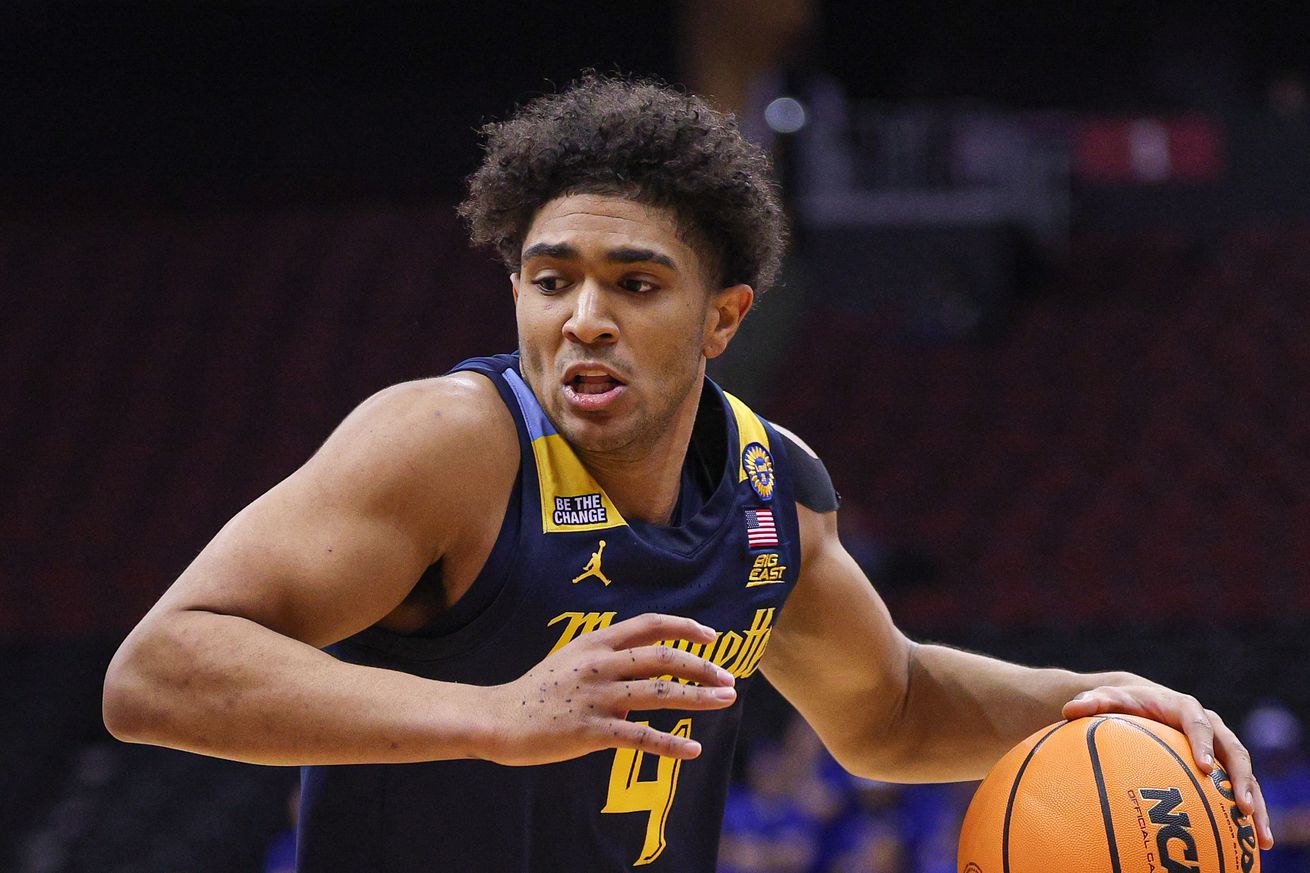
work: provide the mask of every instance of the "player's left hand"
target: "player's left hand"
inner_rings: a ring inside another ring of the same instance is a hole
[[[1151,719],[1183,731],[1190,743],[1194,759],[1205,774],[1212,773],[1217,761],[1228,773],[1239,810],[1253,818],[1261,849],[1268,850],[1274,845],[1266,804],[1253,771],[1249,752],[1217,713],[1203,707],[1196,698],[1157,685],[1144,684],[1123,686],[1101,686],[1081,693],[1063,707],[1063,717],[1068,720],[1108,713],[1129,714]]]

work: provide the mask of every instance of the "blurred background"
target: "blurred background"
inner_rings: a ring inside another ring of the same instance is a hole
[[[103,669],[125,634],[228,517],[301,463],[349,410],[377,389],[515,345],[508,281],[490,253],[471,251],[452,210],[480,156],[474,128],[591,67],[656,75],[710,96],[776,157],[795,237],[782,285],[766,296],[716,376],[765,415],[796,430],[822,454],[845,501],[841,533],[908,633],[1030,663],[1135,671],[1196,695],[1238,726],[1254,751],[1281,842],[1264,871],[1310,870],[1310,783],[1301,728],[1310,708],[1310,341],[1310,6],[1287,1],[1242,4],[978,2],[859,3],[836,0],[433,4],[120,0],[112,3],[7,2],[0,11],[0,365],[0,869],[34,873],[238,873],[289,869],[288,808],[297,773],[115,743],[99,721]],[[726,822],[721,870],[906,873],[953,871],[958,822],[972,785],[901,787],[846,779],[775,693],[752,695]]]

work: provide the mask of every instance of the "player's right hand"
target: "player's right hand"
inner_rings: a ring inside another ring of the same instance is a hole
[[[691,760],[701,753],[700,743],[627,721],[629,711],[658,709],[713,710],[726,708],[736,700],[735,681],[731,673],[698,656],[656,643],[681,639],[702,645],[714,642],[715,631],[690,619],[651,612],[575,638],[514,682],[490,688],[493,733],[487,758],[505,765],[533,765],[566,760],[606,748],[632,748],[668,757]]]

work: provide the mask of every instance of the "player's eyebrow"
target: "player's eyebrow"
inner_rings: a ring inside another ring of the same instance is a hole
[[[621,248],[608,251],[606,257],[608,261],[616,263],[635,263],[646,262],[658,264],[677,271],[676,265],[672,259],[666,255],[654,251],[650,249],[626,248]]]
[[[561,260],[576,260],[579,256],[578,250],[568,244],[537,243],[524,250],[522,254],[522,260],[526,261],[538,257],[544,257]]]
[[[625,247],[608,251],[605,256],[608,262],[626,264],[647,262],[661,265],[676,271],[678,269],[674,261],[668,256],[650,249]],[[572,246],[564,243],[537,243],[524,250],[522,256],[524,261],[539,257],[543,257],[561,260],[576,260],[580,258],[578,250]]]

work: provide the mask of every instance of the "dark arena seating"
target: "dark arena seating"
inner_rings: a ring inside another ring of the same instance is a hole
[[[7,462],[0,465],[0,487],[8,498],[0,511],[0,539],[7,552],[0,629],[7,636],[76,636],[129,628],[227,517],[301,463],[350,408],[386,384],[440,373],[463,356],[513,346],[512,304],[502,269],[469,249],[450,209],[286,213],[208,217],[183,216],[105,217],[13,225],[0,235],[0,286],[19,290],[1,328],[0,425]]]
[[[1219,616],[1247,621],[1306,614],[1310,589],[1310,416],[1303,401],[1310,389],[1310,346],[1304,338],[1310,312],[1310,226],[1250,228],[1210,241],[1154,233],[1128,238],[1082,237],[1042,296],[1018,307],[1000,337],[928,342],[905,340],[884,314],[821,310],[807,318],[776,381],[776,418],[794,423],[823,454],[855,514],[888,549],[914,549],[931,566],[906,584],[887,579],[895,614],[915,627],[946,629],[972,625],[1150,625]],[[853,405],[855,413],[831,414],[835,403]]]

